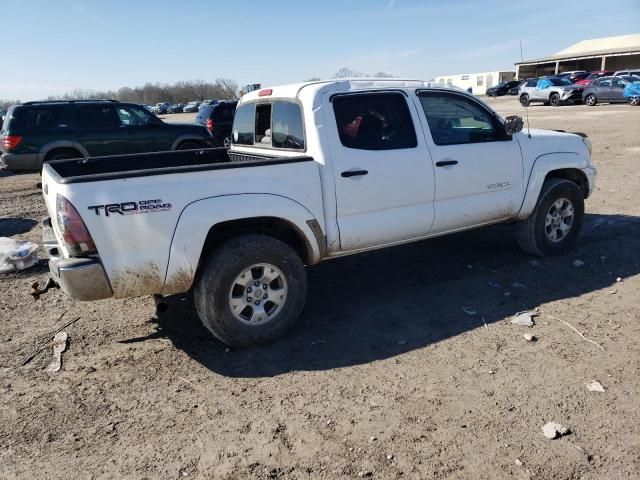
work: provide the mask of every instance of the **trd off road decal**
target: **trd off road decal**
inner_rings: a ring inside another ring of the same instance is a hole
[[[165,202],[160,199],[154,199],[152,200],[144,200],[133,202],[135,201],[101,205],[89,206],[88,209],[94,211],[96,215],[100,216],[102,211],[106,217],[115,214],[126,215],[152,213],[166,211],[170,210],[172,207],[171,203]]]

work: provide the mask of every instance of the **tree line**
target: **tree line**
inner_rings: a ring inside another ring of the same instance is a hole
[[[101,99],[112,99],[127,102],[152,105],[159,102],[180,103],[186,103],[190,101],[214,99],[220,100],[225,99],[237,99],[242,93],[238,85],[233,79],[220,78],[211,83],[203,80],[180,81],[173,84],[150,83],[137,87],[123,87],[117,90],[111,90],[75,89],[62,95],[49,96],[44,100],[78,100]],[[9,106],[20,103],[20,100],[0,100],[0,108],[5,109]]]
[[[108,90],[76,89],[61,95],[47,97],[45,100],[71,100],[112,99],[127,102],[151,105],[162,102],[177,103],[185,103],[196,100],[200,101],[210,99],[236,99],[244,93],[233,79],[219,78],[212,82],[201,80],[180,81],[173,84],[149,83],[136,87],[123,87],[117,90]],[[333,78],[365,77],[390,78],[394,76],[384,72],[378,72],[372,75],[356,71],[343,66],[334,74]],[[20,103],[19,100],[0,100],[0,109],[5,109],[9,106]],[[309,81],[321,80],[317,76]]]

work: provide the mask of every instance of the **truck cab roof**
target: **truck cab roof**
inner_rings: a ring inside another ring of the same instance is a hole
[[[465,91],[455,86],[441,84],[422,80],[389,78],[380,79],[372,78],[345,78],[283,85],[255,90],[246,94],[240,99],[239,104],[269,98],[298,98],[302,93],[309,94],[313,97],[319,93],[329,92],[342,93],[357,91],[414,88],[429,88],[453,90],[459,92]]]

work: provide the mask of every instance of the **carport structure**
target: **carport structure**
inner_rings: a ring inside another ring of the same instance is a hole
[[[584,40],[573,45],[549,57],[533,59],[515,63],[517,80],[561,73],[565,71],[581,70],[585,71],[635,69],[640,68],[640,33],[618,36]]]

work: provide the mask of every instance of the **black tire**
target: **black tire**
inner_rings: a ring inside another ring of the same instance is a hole
[[[549,104],[554,107],[556,107],[560,105],[560,95],[556,93],[552,93],[549,98]]]
[[[595,106],[597,103],[597,99],[595,95],[593,94],[588,94],[585,98],[585,102],[584,100],[585,105],[590,106]]]
[[[584,213],[584,197],[581,188],[575,183],[569,180],[554,178],[547,178],[543,185],[536,205],[529,218],[516,224],[516,235],[518,243],[525,252],[532,255],[543,257],[563,254],[570,250],[578,236],[582,225]],[[564,238],[556,242],[549,239],[545,225],[547,215],[555,202],[563,198],[569,200],[573,205],[573,219],[570,229]]]
[[[44,161],[46,162],[49,161],[67,159],[78,158],[82,158],[82,154],[74,150],[61,150],[48,155],[47,155]]]
[[[204,148],[204,144],[201,142],[193,140],[188,140],[183,142],[178,145],[177,150],[195,150]]]
[[[522,94],[519,98],[520,104],[524,107],[526,107],[530,105],[530,100],[528,95],[526,94]]]
[[[194,298],[196,309],[205,327],[222,342],[233,347],[245,348],[270,342],[280,337],[294,325],[303,309],[307,293],[307,281],[306,272],[302,261],[295,251],[286,244],[272,237],[255,234],[248,234],[232,238],[221,245],[206,259],[194,289]],[[257,324],[249,324],[238,319],[232,312],[229,298],[237,278],[246,270],[255,264],[267,264],[275,266],[284,276],[287,286],[286,300],[274,317],[265,323]]]
[[[51,154],[47,155],[43,161],[43,163],[50,161],[67,159],[78,158],[82,158],[82,155],[78,152],[74,150],[60,150],[62,151],[54,152],[51,156]],[[40,169],[39,172],[40,176],[42,173],[42,169]],[[36,188],[41,188],[41,185]]]

